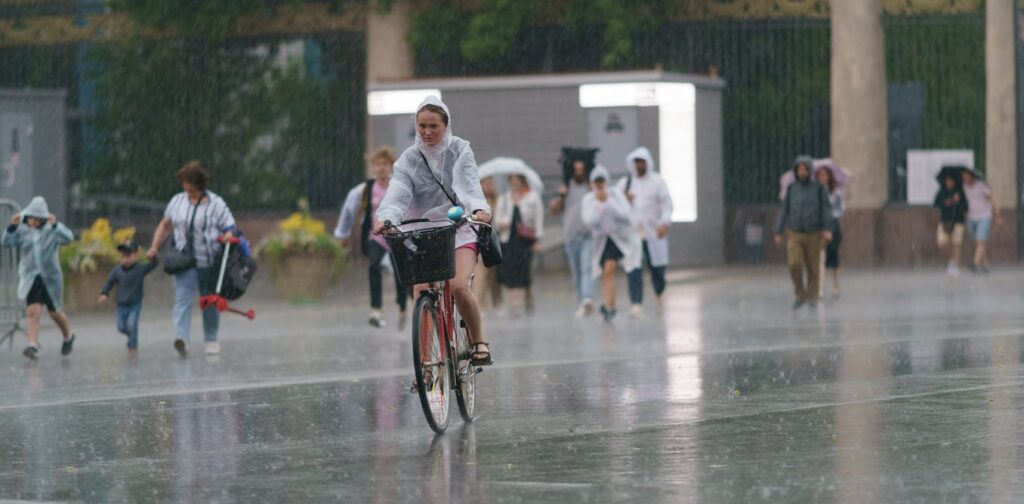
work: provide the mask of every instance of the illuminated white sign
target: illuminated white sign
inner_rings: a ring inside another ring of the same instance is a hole
[[[392,115],[413,114],[417,112],[417,108],[425,98],[432,95],[441,98],[441,91],[437,89],[415,89],[411,90],[370,91],[367,96],[367,105],[369,114],[374,116],[383,115]]]
[[[579,103],[584,108],[633,107],[659,107],[659,130],[660,172],[668,187],[673,200],[674,209],[672,217],[673,222],[695,222],[697,217],[696,162],[696,87],[689,83],[654,82],[590,84],[581,85],[579,89]]]

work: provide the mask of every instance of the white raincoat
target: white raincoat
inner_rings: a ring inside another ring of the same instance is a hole
[[[651,265],[655,267],[667,266],[669,260],[669,243],[667,234],[664,238],[657,238],[657,228],[661,225],[670,225],[673,208],[671,197],[667,185],[662,177],[655,170],[656,166],[651,153],[646,147],[640,147],[627,154],[626,163],[630,175],[620,180],[616,187],[625,194],[629,193],[634,196],[632,205],[638,232],[643,240],[647,242]],[[639,158],[646,161],[647,167],[645,175],[641,177],[637,175],[634,160]]]
[[[7,247],[19,247],[20,253],[18,299],[25,301],[37,276],[41,277],[51,300],[58,312],[62,309],[63,291],[63,275],[60,265],[58,252],[60,247],[69,243],[74,239],[72,231],[62,223],[50,224],[46,221],[41,227],[33,229],[26,224],[12,225],[3,233],[2,244]],[[22,217],[33,217],[47,221],[49,213],[45,200],[41,197],[35,197],[22,213]]]
[[[417,110],[421,110],[427,105],[434,105],[443,109],[450,118],[443,139],[437,146],[429,146],[423,143],[417,130],[415,144],[404,151],[395,164],[393,175],[386,194],[377,211],[376,216],[378,221],[390,221],[397,224],[404,220],[423,218],[440,221],[446,219],[447,211],[452,205],[445,191],[454,198],[468,215],[478,210],[492,213],[480,185],[477,165],[469,142],[452,134],[453,119],[446,105],[437,96],[429,96],[421,103]],[[456,248],[476,242],[476,234],[470,226],[462,226],[456,236]],[[435,179],[435,175],[442,182],[444,191]]]
[[[641,242],[638,234],[634,232],[635,223],[632,217],[629,202],[623,193],[615,187],[607,186],[608,199],[604,202],[599,201],[594,190],[584,196],[581,205],[583,223],[593,234],[592,273],[594,277],[600,277],[603,271],[601,257],[610,238],[624,255],[620,264],[626,272],[633,271],[641,266],[642,255]],[[608,171],[603,166],[598,166],[592,172],[590,178],[592,183],[599,178],[603,178],[607,181],[610,177]]]

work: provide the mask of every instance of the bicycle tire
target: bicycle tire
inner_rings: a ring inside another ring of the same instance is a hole
[[[453,314],[453,327],[455,334],[453,340],[455,349],[452,370],[453,370],[456,398],[460,414],[465,423],[471,423],[475,417],[475,389],[476,369],[470,361],[469,332],[461,315],[456,308]]]
[[[422,294],[417,300],[413,316],[412,338],[414,371],[418,394],[424,414],[431,429],[438,433],[443,433],[448,426],[450,405],[449,395],[450,387],[450,364],[448,352],[443,348],[439,332],[437,311],[434,299],[429,294]],[[424,371],[427,366],[431,369],[434,383],[428,384],[424,381]],[[431,354],[427,356],[421,355],[423,338],[427,338]]]

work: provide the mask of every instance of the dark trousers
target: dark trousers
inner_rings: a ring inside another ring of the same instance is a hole
[[[371,307],[378,310],[382,308],[383,304],[382,268],[381,265],[383,259],[388,252],[380,244],[370,240],[367,244],[367,254],[369,261],[369,279],[371,302]],[[395,279],[396,301],[401,311],[405,312],[407,304],[407,299],[405,288],[399,283],[397,275],[394,275]]]
[[[643,280],[643,270],[645,265],[650,270],[651,280],[656,295],[660,297],[664,291],[666,286],[666,281],[665,276],[666,270],[666,266],[655,266],[651,265],[648,246],[646,240],[643,243],[643,261],[641,267],[628,273],[628,284],[630,300],[632,304],[642,304],[644,287]]]

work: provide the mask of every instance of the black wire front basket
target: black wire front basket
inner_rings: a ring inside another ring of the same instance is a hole
[[[455,244],[456,226],[452,225],[439,226],[395,233],[385,235],[395,271],[401,284],[407,286],[449,280],[455,276]]]

